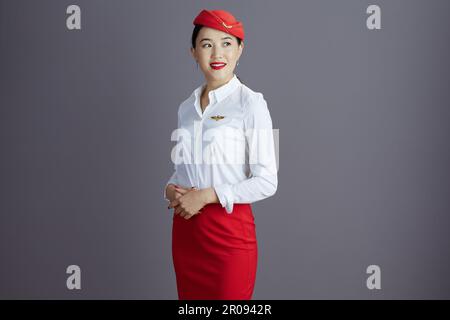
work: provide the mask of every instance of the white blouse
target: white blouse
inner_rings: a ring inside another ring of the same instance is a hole
[[[178,110],[178,129],[173,132],[171,139],[178,142],[172,151],[171,157],[174,164],[174,171],[166,185],[171,183],[186,187],[195,187],[199,189],[213,187],[217,195],[221,205],[225,208],[227,213],[232,213],[234,203],[251,203],[271,196],[276,192],[278,181],[275,149],[271,117],[263,94],[253,91],[241,82],[234,74],[231,80],[218,88],[209,92],[209,104],[202,113],[200,103],[200,97],[204,84],[196,88],[189,98],[181,103]]]

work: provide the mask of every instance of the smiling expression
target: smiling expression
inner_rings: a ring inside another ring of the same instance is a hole
[[[243,47],[243,42],[239,45],[236,37],[225,32],[215,29],[207,27],[203,27],[199,32],[196,41],[196,47],[191,49],[191,54],[198,63],[200,68],[204,74],[206,79],[214,81],[218,81],[231,78],[237,63],[242,53]]]

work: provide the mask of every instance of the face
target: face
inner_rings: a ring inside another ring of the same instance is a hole
[[[215,29],[206,27],[202,27],[196,39],[196,48],[191,48],[191,53],[193,57],[198,63],[200,68],[208,81],[218,82],[230,80],[233,75],[236,64],[242,54],[243,46],[243,42],[238,46],[237,38],[225,32]],[[215,66],[213,62],[220,63],[225,63],[225,67]]]

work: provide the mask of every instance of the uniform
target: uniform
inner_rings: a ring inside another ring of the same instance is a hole
[[[179,299],[212,299],[216,300],[231,299],[251,299],[256,278],[257,264],[257,250],[256,228],[251,203],[270,197],[276,192],[278,182],[274,142],[272,130],[272,122],[266,101],[261,93],[252,90],[242,83],[234,73],[231,80],[208,93],[210,105],[202,112],[200,100],[204,84],[196,88],[188,98],[180,104],[178,111],[178,128],[171,137],[178,142],[172,153],[174,172],[166,184],[176,184],[183,187],[214,188],[220,203],[209,203],[199,212],[188,220],[173,212],[172,239],[172,252]],[[226,25],[238,25],[234,21],[226,20]]]

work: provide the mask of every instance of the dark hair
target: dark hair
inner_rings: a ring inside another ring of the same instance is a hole
[[[203,28],[203,25],[198,25],[196,24],[193,30],[192,36],[191,39],[191,44],[192,48],[196,49],[196,40],[200,30]],[[242,41],[243,40],[238,37],[234,37],[237,39],[238,45],[240,45]],[[239,81],[243,83],[241,79],[236,75],[239,80]]]

